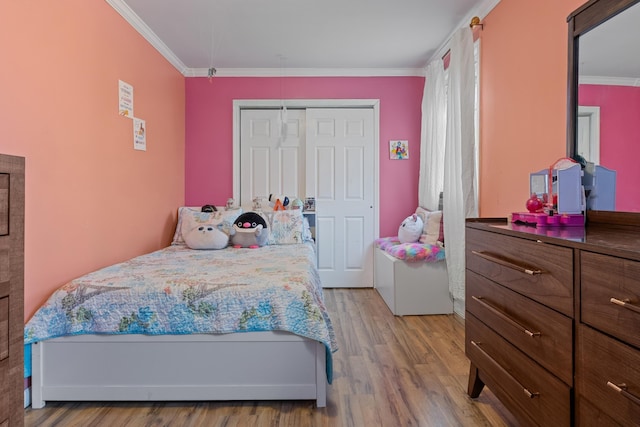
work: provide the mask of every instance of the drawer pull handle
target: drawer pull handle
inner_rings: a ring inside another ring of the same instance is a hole
[[[533,338],[541,336],[541,332],[535,332],[531,331],[513,319],[509,316],[485,301],[484,297],[480,296],[472,296],[472,299],[476,301],[484,307],[486,308],[497,316],[525,334]]]
[[[620,299],[615,298],[611,297],[610,302],[617,305],[638,313],[640,313],[640,307],[631,303],[629,299],[620,300]]]
[[[608,380],[607,385],[607,386],[620,394],[634,403],[640,406],[640,399],[629,392],[627,390],[627,385],[624,383],[620,384],[616,384],[609,381]]]
[[[525,273],[529,275],[537,275],[543,273],[543,271],[534,267],[528,267],[522,266],[508,260],[504,259],[483,251],[470,251],[475,255],[487,260],[501,265],[514,270]]]
[[[512,379],[518,386],[522,388],[523,392],[528,398],[532,399],[540,396],[540,393],[536,392],[533,392],[529,390],[521,384],[506,370],[496,361],[487,353],[480,347],[481,343],[470,340],[471,344],[475,347],[493,364],[505,375]]]

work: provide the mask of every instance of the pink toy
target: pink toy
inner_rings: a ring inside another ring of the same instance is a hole
[[[536,194],[534,194],[527,200],[526,205],[526,207],[529,212],[538,212],[542,211],[543,207],[543,202],[538,198]]]

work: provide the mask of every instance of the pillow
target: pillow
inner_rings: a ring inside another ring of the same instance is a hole
[[[307,217],[303,215],[303,242],[313,242],[313,235],[311,231],[309,221]]]
[[[305,230],[305,219],[302,214],[302,210],[286,210],[282,211],[276,211],[269,213],[270,233],[268,243],[270,245],[274,245],[297,244],[305,242],[311,233],[308,231],[308,221],[307,224],[307,230]]]
[[[229,210],[225,210],[219,207],[217,212],[201,212],[201,207],[180,207],[178,211],[178,218],[175,233],[171,245],[177,245],[185,243],[182,231],[184,222],[186,217],[189,217],[197,223],[202,224],[210,224],[221,225],[222,231],[229,235],[236,218],[243,212],[241,208]]]
[[[437,245],[430,245],[418,243],[401,243],[397,237],[390,237],[386,238],[377,238],[374,245],[390,255],[396,258],[410,262],[416,261],[433,262],[441,261],[445,259],[445,254],[444,249]]]
[[[434,245],[438,242],[444,243],[444,239],[443,218],[442,211],[429,211],[420,207],[416,208],[416,214],[420,216],[423,220],[424,225],[423,229],[423,233],[419,241],[422,243]]]
[[[184,241],[189,248],[201,250],[222,249],[228,246],[229,236],[218,228],[223,225],[221,224],[217,225],[212,223],[210,224],[202,224],[194,220],[192,216],[188,215],[184,218],[183,229]]]

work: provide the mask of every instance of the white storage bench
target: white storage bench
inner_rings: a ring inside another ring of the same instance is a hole
[[[453,313],[453,303],[449,291],[447,270],[445,261],[429,262],[422,261],[410,262],[395,258],[379,248],[375,248],[374,262],[375,266],[374,286],[394,315],[402,316],[407,315],[447,314]]]

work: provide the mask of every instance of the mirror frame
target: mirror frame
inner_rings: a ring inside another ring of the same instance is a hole
[[[640,2],[640,0],[590,0],[567,17],[568,27],[568,65],[567,108],[566,151],[568,157],[573,157],[575,153],[578,106],[578,88],[579,78],[578,74],[579,54],[579,37],[611,18],[632,6]],[[595,211],[587,210],[587,223],[602,223],[622,225],[640,225],[640,213],[613,211]]]

